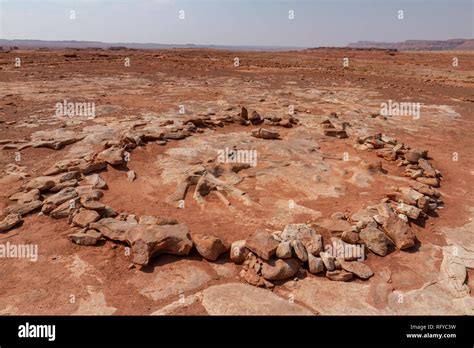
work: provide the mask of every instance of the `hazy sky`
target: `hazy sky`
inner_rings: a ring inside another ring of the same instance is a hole
[[[9,39],[74,40],[114,42],[144,42],[179,44],[266,45],[311,47],[344,45],[359,40],[382,41],[401,41],[409,39],[431,39],[474,38],[473,0],[276,0],[0,0],[0,38]],[[398,20],[398,10],[403,10],[404,19]],[[294,19],[289,19],[289,10],[294,10]],[[185,19],[179,19],[180,10],[184,11]],[[71,11],[75,11],[75,19],[70,19]]]

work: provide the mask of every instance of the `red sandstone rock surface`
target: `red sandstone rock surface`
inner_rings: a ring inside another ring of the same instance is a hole
[[[130,50],[86,50],[16,51],[0,53],[0,193],[1,284],[0,314],[435,314],[473,314],[472,288],[474,199],[469,189],[474,186],[472,52],[457,53],[460,67],[452,68],[450,53],[410,53],[335,49],[269,53],[179,49],[152,51]],[[37,259],[7,257],[6,246],[37,245]],[[83,103],[94,103],[94,115],[58,112],[58,104],[86,107]],[[342,57],[350,57],[350,67],[342,67]],[[21,69],[13,65],[16,56],[22,59]],[[236,54],[241,62],[239,68],[232,65]],[[131,66],[124,66],[124,58],[130,58]],[[406,101],[414,104],[415,109],[407,109]],[[383,114],[389,104],[391,113]]]

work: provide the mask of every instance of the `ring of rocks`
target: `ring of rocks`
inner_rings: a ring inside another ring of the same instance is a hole
[[[24,216],[40,209],[41,213],[56,219],[67,218],[74,231],[67,236],[74,243],[86,246],[95,245],[101,239],[125,243],[130,247],[134,264],[146,267],[152,258],[161,254],[188,255],[193,247],[206,260],[213,261],[228,253],[232,262],[243,265],[239,275],[246,283],[272,289],[274,282],[294,277],[303,266],[312,274],[325,273],[326,277],[335,281],[347,281],[353,278],[369,279],[374,273],[363,261],[367,250],[380,256],[388,255],[391,246],[399,250],[406,250],[416,245],[416,237],[411,227],[412,220],[425,219],[443,205],[438,189],[442,175],[430,164],[427,150],[413,149],[384,134],[358,137],[354,145],[356,149],[375,152],[376,156],[405,167],[405,176],[411,179],[409,185],[392,190],[376,205],[367,207],[350,217],[339,212],[335,218],[350,224],[350,229],[344,229],[331,238],[332,251],[323,250],[323,239],[319,231],[327,227],[301,223],[287,225],[283,231],[274,232],[258,228],[248,239],[229,242],[213,235],[195,234],[191,237],[188,226],[175,220],[148,216],[138,217],[116,212],[113,208],[100,202],[107,185],[97,172],[123,164],[130,150],[150,142],[158,142],[164,146],[168,141],[183,139],[206,128],[222,127],[232,123],[244,126],[265,124],[291,128],[299,123],[292,115],[284,119],[276,117],[262,117],[255,111],[250,114],[243,107],[238,115],[212,119],[208,117],[193,117],[183,120],[182,124],[165,131],[143,131],[133,128],[123,133],[118,141],[105,143],[103,150],[91,156],[60,161],[42,175],[32,179],[23,185],[21,190],[9,197],[16,203],[7,207],[1,216],[0,232],[5,232],[20,225]],[[176,191],[166,199],[166,203],[175,206],[185,199],[190,187],[195,186],[193,197],[199,204],[203,203],[206,195],[215,194],[226,204],[230,204],[225,195],[230,195],[248,204],[253,204],[246,193],[222,181],[213,172],[213,163],[194,168],[177,186]],[[347,139],[346,124],[336,124],[337,114],[320,123],[323,135]],[[271,141],[279,138],[279,133],[258,127],[249,135]],[[366,165],[370,172],[383,172],[382,162]],[[34,147],[44,146],[57,149],[65,145],[44,142]],[[128,180],[134,181],[136,173],[130,170],[127,174]],[[237,172],[246,167],[237,164],[231,169]]]

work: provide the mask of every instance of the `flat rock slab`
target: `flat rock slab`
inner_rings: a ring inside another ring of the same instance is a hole
[[[433,283],[422,288],[405,292],[393,291],[388,298],[388,306],[392,314],[409,315],[474,315],[474,298],[470,295],[459,298],[453,298],[451,293],[447,290],[443,284],[437,283]],[[399,301],[403,297],[403,302]]]
[[[202,299],[202,295],[201,291],[196,293],[185,297],[175,301],[163,307],[152,313],[151,314],[152,316],[165,315],[174,315],[175,311],[181,310],[196,303]]]
[[[261,289],[250,285],[237,283],[224,284],[212,286],[203,291],[203,297],[202,304],[206,310],[211,315],[314,315],[311,311],[295,303],[291,303],[268,290]]]
[[[89,246],[96,245],[98,241],[101,237],[100,233],[94,230],[89,230],[85,233],[80,232],[68,235],[68,239],[75,243],[80,245]]]
[[[474,252],[474,238],[472,238],[472,231],[474,231],[474,207],[471,207],[470,210],[469,222],[461,226],[452,228],[448,227],[442,228],[442,233],[446,236],[448,244],[454,244],[462,246],[464,249],[469,250]]]
[[[76,315],[111,315],[115,313],[117,309],[107,304],[105,296],[103,292],[95,291],[90,286],[88,289],[89,297],[85,299],[80,299],[79,305],[77,309],[73,314]]]
[[[349,262],[341,260],[340,261],[342,268],[346,271],[352,273],[362,279],[367,279],[374,275],[373,271],[370,268],[370,267],[363,263],[358,261]]]
[[[322,315],[369,315],[384,314],[384,312],[379,310],[367,303],[369,286],[364,284],[360,284],[353,282],[336,282],[328,279],[315,277],[308,277],[298,281],[298,286],[291,291],[297,301],[301,302],[313,309]]]
[[[143,295],[155,301],[166,299],[171,296],[175,296],[177,301],[179,298],[179,294],[196,289],[197,289],[209,282],[213,277],[205,270],[199,267],[190,264],[186,262],[184,263],[181,262],[170,267],[156,271],[152,274],[141,273],[128,282],[140,288],[139,292]]]

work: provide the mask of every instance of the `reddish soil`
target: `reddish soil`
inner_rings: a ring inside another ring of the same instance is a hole
[[[121,108],[98,116],[99,120],[143,119],[145,114],[166,115],[183,103],[192,115],[204,112],[209,107],[224,113],[219,103],[222,99],[235,108],[227,113],[235,115],[241,105],[265,113],[285,114],[289,104],[295,105],[301,123],[292,129],[276,128],[284,142],[294,140],[299,129],[315,126],[331,112],[336,112],[352,125],[349,139],[337,139],[311,134],[311,139],[321,154],[338,158],[346,151],[350,157],[372,162],[378,160],[374,153],[353,149],[357,129],[366,129],[369,133],[382,132],[412,147],[428,149],[433,166],[442,173],[441,191],[445,207],[423,225],[411,224],[420,243],[413,252],[393,251],[387,258],[370,254],[367,263],[377,274],[388,268],[392,274],[391,285],[395,290],[406,291],[420,288],[434,276],[411,262],[417,261],[402,255],[415,253],[427,246],[433,250],[419,256],[434,269],[439,269],[442,259],[441,247],[450,244],[443,229],[456,229],[467,225],[473,220],[474,198],[470,188],[474,187],[474,112],[474,52],[443,52],[389,53],[384,51],[329,49],[288,52],[237,52],[180,49],[153,51],[131,50],[75,50],[76,58],[64,58],[73,51],[14,51],[0,54],[0,139],[29,139],[34,132],[62,128],[79,132],[88,125],[97,125],[97,121],[82,119],[79,124],[53,119],[55,103],[64,100],[93,101],[98,106],[117,106]],[[78,302],[69,303],[71,293],[91,307],[117,308],[114,314],[149,314],[176,300],[175,294],[155,300],[139,291],[150,284],[153,274],[162,269],[172,274],[186,261],[210,274],[210,279],[183,292],[185,296],[217,284],[237,281],[238,270],[230,277],[220,275],[194,251],[188,257],[160,256],[144,269],[130,268],[131,256],[125,256],[125,246],[108,241],[92,247],[74,245],[66,237],[70,228],[66,221],[30,214],[21,226],[0,235],[1,243],[38,244],[39,261],[0,259],[0,312],[7,314],[82,314]],[[166,204],[164,199],[175,190],[175,185],[161,180],[165,173],[158,160],[171,149],[196,145],[186,139],[161,146],[153,142],[134,150],[128,168],[137,172],[137,179],[129,183],[123,171],[109,169],[100,174],[109,186],[101,201],[124,213],[169,217],[188,224],[192,233],[212,233],[231,241],[246,238],[261,226],[281,231],[287,223],[313,222],[319,220],[310,213],[301,212],[273,220],[273,211],[265,208],[269,202],[287,199],[320,213],[320,218],[327,218],[336,211],[352,213],[380,201],[397,181],[389,176],[403,176],[403,169],[387,162],[382,163],[389,177],[375,175],[367,187],[361,187],[350,182],[355,165],[331,158],[323,160],[333,168],[344,172],[336,178],[345,186],[341,196],[320,195],[315,199],[301,194],[305,189],[285,182],[265,184],[250,173],[239,186],[264,208],[253,211],[233,199],[231,203],[242,215],[229,212],[215,196],[209,196],[204,212],[192,198],[186,199],[186,209],[177,209]],[[30,177],[36,176],[64,157],[71,145],[62,150],[31,148],[22,150],[19,164]],[[434,109],[423,114],[420,122],[408,117],[385,121],[369,115],[387,100],[419,102]],[[26,181],[5,173],[7,166],[15,163],[15,150],[1,150],[0,210],[11,203],[8,198]],[[249,133],[255,127],[227,126],[191,136],[193,142],[206,141],[211,136]],[[206,310],[198,302],[176,310],[172,314],[205,314]],[[256,170],[263,170],[272,160],[280,164],[287,160],[277,156],[277,146],[268,154],[275,157],[258,163]],[[67,269],[77,255],[92,268],[80,271]],[[106,304],[89,299],[87,285],[106,296]],[[468,270],[467,285],[473,290],[472,270]],[[450,66],[453,56],[459,57],[459,68]],[[342,68],[343,57],[350,58],[350,67]],[[14,68],[15,57],[21,57],[21,68]],[[233,58],[240,58],[241,67],[233,67]],[[313,90],[329,91],[327,95],[311,94]],[[375,283],[375,278],[368,281],[354,280],[360,284]],[[131,67],[124,67],[125,57],[130,57]],[[458,155],[459,161],[453,161],[453,153]],[[450,116],[452,109],[458,116]]]

